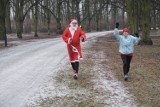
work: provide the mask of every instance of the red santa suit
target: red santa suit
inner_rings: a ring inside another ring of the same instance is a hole
[[[63,33],[62,37],[65,42],[66,42],[69,56],[71,62],[74,62],[79,61],[80,58],[82,58],[82,54],[81,50],[80,41],[84,42],[86,38],[86,35],[85,34],[80,27],[79,28],[77,23],[77,27],[73,27],[72,23],[77,22],[77,20],[73,19],[72,18],[70,25],[67,27]]]

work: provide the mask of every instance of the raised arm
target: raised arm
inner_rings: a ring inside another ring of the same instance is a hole
[[[119,23],[116,23],[116,28],[114,30],[114,35],[118,41],[120,40],[120,36],[118,28],[119,28]]]
[[[135,33],[135,35],[136,37],[133,36],[133,39],[134,43],[138,43],[141,39],[138,33]]]

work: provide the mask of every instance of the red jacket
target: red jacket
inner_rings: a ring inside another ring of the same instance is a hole
[[[62,37],[65,42],[66,42],[67,46],[68,52],[70,59],[71,62],[79,61],[80,58],[82,58],[81,48],[80,44],[80,40],[82,40],[83,43],[86,39],[86,35],[85,34],[80,27],[78,27],[73,36],[73,38],[69,29],[69,27],[67,27],[63,33]],[[69,39],[71,39],[71,41],[69,44]]]

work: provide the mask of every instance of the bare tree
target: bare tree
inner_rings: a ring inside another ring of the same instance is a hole
[[[0,40],[5,40],[5,46],[7,46],[7,40],[6,31],[5,20],[6,10],[6,6],[9,1],[7,0],[0,0]]]
[[[10,7],[10,1],[8,1],[8,3],[6,5],[6,15],[5,19],[6,27],[6,31],[7,33],[11,33],[12,32],[11,25],[10,13],[10,9],[11,5]]]
[[[32,4],[31,0],[14,0],[14,3],[13,1],[15,8],[15,15],[16,23],[17,37],[21,39],[22,37],[23,30],[23,26],[24,20],[27,14],[30,10],[31,9],[35,6],[36,6],[37,2],[39,3],[39,2],[43,0],[38,0],[33,3]],[[27,6],[27,9],[24,7]],[[28,4],[30,5],[25,5]]]
[[[142,39],[141,44],[145,44],[152,45],[153,44],[150,36],[150,31],[151,25],[150,27],[151,23],[151,16],[150,18],[151,12],[151,1],[149,0],[141,0],[143,3],[143,5],[141,5],[142,13],[142,21],[141,19],[142,25]]]

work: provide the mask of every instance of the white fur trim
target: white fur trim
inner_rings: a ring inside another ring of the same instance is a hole
[[[77,52],[78,54],[78,59],[80,59],[80,55],[77,48],[72,45],[70,46],[72,46],[72,50],[73,52]]]
[[[74,29],[70,27],[69,30],[71,34],[72,38],[73,38],[75,31]]]
[[[73,62],[79,62],[79,60],[73,60],[75,61],[70,61]]]
[[[74,19],[70,24],[69,30],[72,36],[73,39],[74,34],[78,27],[78,24],[75,26],[73,26],[73,23],[79,23],[77,22],[78,21]]]
[[[70,42],[71,38],[68,39],[68,44],[70,44]]]
[[[78,23],[76,19],[75,19],[70,23]]]
[[[72,48],[73,53],[74,52],[78,52],[77,48],[72,45],[71,44]]]
[[[78,60],[73,61],[73,62],[78,61],[79,61],[80,57],[80,55],[77,48],[72,45],[71,44],[72,50],[72,51],[77,53],[78,55]]]
[[[80,60],[83,60],[83,58],[80,58]]]

